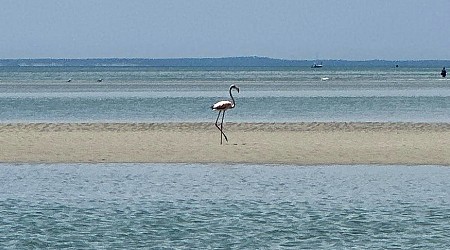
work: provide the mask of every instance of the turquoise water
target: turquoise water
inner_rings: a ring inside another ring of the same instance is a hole
[[[433,166],[295,166],[191,164],[0,164],[0,248],[27,249],[33,248],[118,249],[148,248],[153,249],[320,249],[364,248],[369,249],[446,249],[450,244],[450,172],[447,167]],[[228,87],[234,83],[240,86],[241,92],[235,95],[237,107],[227,113],[226,121],[233,122],[368,121],[450,122],[450,80],[439,78],[439,69],[417,68],[324,68],[317,70],[306,68],[162,68],[140,67],[0,67],[0,122],[179,122],[214,121],[217,115],[208,108],[216,101],[228,98]]]
[[[432,166],[304,166],[192,164],[58,164],[20,165],[0,164],[0,248],[28,249],[33,248],[59,249],[68,247],[78,249],[96,248],[132,249],[141,247],[152,249],[330,249],[356,248],[361,249],[446,249],[450,244],[450,172],[448,167]]]
[[[450,122],[450,80],[440,78],[438,69],[418,68],[332,68],[328,69],[292,68],[162,68],[140,67],[1,67],[0,72],[0,122],[179,122],[214,121],[216,115],[208,108],[218,100],[228,99],[228,87],[234,83],[241,87],[241,92],[235,95],[237,104],[236,109],[227,113],[226,121],[235,122],[292,122],[315,121],[359,121]],[[104,82],[96,83],[101,77]],[[324,76],[329,80],[323,81]]]

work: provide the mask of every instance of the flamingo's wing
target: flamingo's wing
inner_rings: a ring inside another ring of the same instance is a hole
[[[217,110],[226,110],[232,107],[232,102],[230,101],[220,101],[216,103],[212,106],[212,109]]]

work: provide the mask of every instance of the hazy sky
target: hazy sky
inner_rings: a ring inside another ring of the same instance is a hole
[[[225,0],[221,1],[207,0],[0,0],[0,58],[107,58],[111,57],[156,58],[254,56],[263,56],[288,59],[340,59],[357,60],[376,59],[399,60],[424,59],[450,59],[450,0]]]

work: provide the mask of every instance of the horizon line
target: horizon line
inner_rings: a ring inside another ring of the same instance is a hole
[[[139,57],[97,57],[75,58],[54,58],[50,57],[32,58],[0,58],[0,60],[64,60],[205,60],[238,59],[262,59],[284,61],[310,61],[314,62],[321,61],[332,61],[355,62],[370,62],[374,61],[389,62],[411,62],[434,61],[450,61],[450,59],[291,59],[277,58],[262,56],[230,56],[228,57],[173,57],[161,58]]]

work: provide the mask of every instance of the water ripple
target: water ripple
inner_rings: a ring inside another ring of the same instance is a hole
[[[0,172],[0,248],[47,248],[51,249],[68,248],[144,248],[167,249],[181,248],[294,249],[365,248],[375,249],[398,248],[444,249],[450,244],[450,208],[449,204],[450,172],[446,167],[430,166],[418,167],[396,166],[326,166],[307,167],[293,166],[152,165],[136,164],[74,165],[9,165],[1,164]]]

